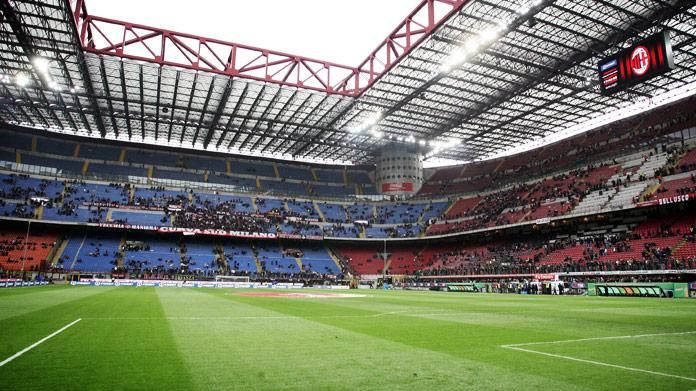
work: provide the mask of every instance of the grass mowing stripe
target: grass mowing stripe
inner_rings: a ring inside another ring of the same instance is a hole
[[[49,335],[9,357],[0,363],[0,367],[5,365],[29,351],[44,342],[64,331],[75,324],[82,320],[79,318],[74,321],[70,323]]]
[[[280,309],[294,309],[281,319],[254,321],[172,321],[181,351],[195,374],[197,386],[201,389],[221,389],[233,384],[239,389],[415,389],[476,388],[496,389],[493,382],[505,378],[505,385],[520,380],[531,387],[572,390],[572,384],[534,375],[500,373],[494,365],[477,362],[474,357],[456,357],[427,349],[422,349],[378,336],[353,331],[343,326],[352,323],[366,323],[378,329],[382,323],[393,323],[399,315],[365,317],[361,319],[319,318],[314,316],[351,311],[357,315],[375,315],[383,313],[359,309],[333,308],[340,301],[304,300],[228,295],[224,291],[204,290],[189,292],[162,289],[157,292],[167,304],[169,315],[191,312],[199,314],[238,313],[242,316],[263,315],[270,317]],[[370,301],[365,301],[366,307],[374,304]]]
[[[0,356],[1,360],[77,318],[81,318],[79,329],[66,331],[0,369],[0,377],[6,389],[233,389],[512,389],[615,390],[620,389],[689,390],[695,387],[696,333],[669,337],[696,329],[696,302],[648,299],[605,300],[589,298],[498,295],[424,294],[416,292],[366,292],[366,297],[338,300],[248,296],[249,290],[149,288],[66,287],[49,291],[38,289],[20,299],[0,291]],[[515,347],[562,357],[503,349],[501,345],[585,339],[598,341]],[[648,338],[616,338],[649,334],[670,334]],[[591,364],[580,360],[600,362],[607,365]]]
[[[643,373],[686,380],[696,382],[696,378],[692,378],[683,376],[636,368],[628,367],[619,365],[584,359],[567,356],[544,352],[513,346],[500,346],[507,349],[508,349],[541,355],[568,360],[591,364],[602,366]]]
[[[126,320],[255,320],[278,319],[322,319],[345,318],[372,318],[392,315],[413,316],[432,316],[446,313],[441,312],[431,313],[422,313],[410,311],[392,311],[365,315],[328,315],[306,316],[291,316],[285,315],[271,316],[250,316],[218,317],[183,316],[149,317],[85,317],[84,320],[115,320],[119,321]]]

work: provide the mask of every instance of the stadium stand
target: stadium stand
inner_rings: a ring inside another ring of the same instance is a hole
[[[59,257],[58,266],[61,270],[103,273],[113,270],[117,265],[117,260],[119,256],[119,247],[121,242],[121,238],[115,235],[94,233],[87,234],[70,236],[65,240],[67,243]]]
[[[102,161],[118,162],[120,158],[121,152],[120,148],[107,145],[101,145],[89,143],[80,143],[79,156],[85,158]]]
[[[147,177],[147,169],[144,167],[131,166],[126,163],[122,164],[112,163],[108,164],[102,163],[89,163],[87,172],[89,173],[107,176],[120,177],[126,177],[130,176],[143,177]]]
[[[612,139],[598,133],[581,136],[585,145],[601,145],[573,163],[544,171],[535,165],[531,168],[523,156],[534,156],[550,162],[573,145],[568,142],[508,158],[445,168],[432,174],[420,195],[427,194],[427,186],[465,194],[444,200],[429,196],[412,200],[370,201],[350,197],[374,188],[367,171],[231,159],[211,158],[175,154],[162,160],[162,168],[151,169],[147,164],[165,153],[128,148],[124,158],[121,147],[100,146],[90,149],[88,143],[62,142],[54,152],[49,148],[52,138],[35,136],[31,138],[14,137],[23,157],[36,157],[46,165],[60,169],[73,164],[73,169],[85,173],[90,180],[61,178],[60,172],[52,177],[5,172],[0,174],[0,216],[38,219],[45,222],[82,223],[226,230],[284,235],[288,237],[380,240],[465,233],[576,216],[583,216],[634,209],[644,202],[695,193],[694,150],[689,143],[652,146],[646,141],[638,151],[630,150],[606,160],[604,143],[626,146],[624,138]],[[124,270],[145,270],[144,274],[170,276],[183,265],[189,272],[205,275],[231,270],[268,276],[302,274],[302,257],[279,256],[286,247],[253,245],[245,255],[226,253],[225,246],[192,242],[184,247],[174,243],[177,257],[164,263],[147,256],[134,264],[135,258],[123,257]],[[550,270],[573,263],[574,267],[587,267],[588,255],[596,266],[642,256],[643,250],[658,251],[667,248],[689,255],[694,247],[674,234],[670,239],[652,241],[632,239],[632,250],[580,243],[524,248],[527,259],[536,259],[535,271]],[[388,259],[388,272],[409,274],[422,269],[431,273],[435,264],[441,270],[452,263],[444,263],[427,247],[413,247]],[[100,255],[69,264],[75,270],[104,273],[120,266],[111,251],[119,252],[119,244],[108,241],[107,258]],[[346,265],[357,273],[376,273],[385,266],[376,266],[375,252]],[[134,177],[149,177],[181,183],[181,187],[159,184],[126,183]],[[306,269],[310,272],[335,273],[335,263],[317,263],[321,270]],[[216,190],[194,187],[204,183],[230,185]],[[490,255],[513,254],[503,243],[504,250],[489,251]],[[91,161],[100,150],[111,160]],[[644,236],[652,228],[637,228],[633,233]],[[99,246],[89,246],[88,252],[99,255]],[[516,263],[517,270],[531,270],[529,265]],[[475,272],[491,269],[475,263]],[[643,125],[634,127],[636,135],[642,135]],[[691,225],[684,223],[679,231],[688,231]],[[261,190],[274,196],[250,194]],[[74,257],[74,238],[68,246]],[[304,248],[298,245],[290,248],[302,253]],[[507,179],[523,177],[509,185]],[[216,253],[224,260],[218,265]],[[355,225],[356,220],[368,223]]]
[[[57,235],[53,234],[30,234],[27,238],[27,233],[18,231],[0,231],[0,268],[6,270],[38,270],[46,266],[49,259],[49,255],[53,250],[57,240]]]

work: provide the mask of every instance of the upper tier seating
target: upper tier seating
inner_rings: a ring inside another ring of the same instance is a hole
[[[3,146],[14,149],[17,149],[25,151],[32,151],[32,136],[18,132],[13,132],[4,130],[0,130],[0,136],[3,141]]]
[[[357,171],[349,169],[348,171],[347,169],[347,174],[349,182],[355,184],[363,184],[367,185],[372,183],[368,174],[366,171]]]
[[[109,161],[114,162],[119,161],[121,153],[121,148],[113,146],[105,145],[99,145],[88,143],[81,143],[79,152],[79,156],[85,158],[97,160]]]
[[[148,164],[155,166],[182,167],[181,160],[179,155],[167,152],[162,152],[150,150],[138,149],[126,149],[125,162],[132,163]]]
[[[303,181],[310,181],[314,180],[314,179],[310,170],[309,167],[295,166],[286,165],[282,164],[277,164],[279,174],[281,178],[298,180]]]
[[[311,184],[311,195],[322,197],[330,197],[339,198],[349,196],[355,194],[355,187],[338,186],[326,185],[315,184]]]
[[[152,174],[153,178],[169,179],[173,180],[193,182],[204,182],[204,176],[203,174],[187,172],[188,171],[178,171],[162,169],[155,169]]]
[[[24,164],[53,168],[64,171],[68,173],[78,174],[82,172],[84,162],[81,161],[70,159],[35,155],[30,153],[21,153],[21,162]]]
[[[323,182],[340,183],[344,183],[344,171],[337,169],[325,169],[315,168],[314,171],[316,174],[318,179]]]
[[[418,221],[426,206],[424,203],[413,204],[407,203],[399,203],[397,204],[381,205],[377,207],[377,215],[375,220],[377,224],[399,224],[414,223]]]
[[[128,176],[147,177],[147,169],[144,167],[131,166],[125,163],[124,164],[112,163],[107,164],[103,163],[89,163],[87,172],[93,174],[97,174],[109,176],[126,177]]]
[[[68,207],[64,204],[62,208],[44,206],[42,220],[59,221],[64,221],[80,223],[87,222],[103,222],[106,216],[106,209],[94,207],[89,209],[85,207],[77,207],[74,204],[72,207]]]
[[[131,210],[112,210],[111,215],[112,221],[132,225],[168,226],[171,225],[167,215],[162,212],[135,211]]]
[[[238,160],[231,160],[231,170],[233,174],[237,174],[257,176],[276,178],[275,171],[272,164],[266,163],[262,163]]]
[[[219,158],[212,158],[184,155],[182,161],[182,167],[184,168],[198,170],[207,170],[219,173],[226,173],[227,169],[227,163],[225,159]]]
[[[308,194],[306,185],[301,183],[280,181],[272,180],[261,180],[261,184],[262,190],[269,191],[279,194],[306,195]]]
[[[481,201],[481,197],[474,197],[470,198],[458,199],[447,211],[444,217],[447,219],[454,219],[458,218],[463,217]]]
[[[290,215],[298,217],[319,219],[319,216],[314,206],[313,202],[309,201],[302,201],[291,199],[286,201],[288,213]]]
[[[348,218],[345,210],[342,204],[334,204],[323,202],[316,202],[316,204],[319,208],[326,222],[342,223],[345,222]]]
[[[239,187],[248,191],[255,191],[257,187],[256,179],[251,178],[230,176],[224,174],[208,175],[208,183],[215,183],[234,186]]]
[[[37,137],[36,152],[48,153],[57,155],[66,156],[74,156],[75,149],[77,144],[75,142],[52,139],[41,137]]]
[[[87,203],[93,202],[96,203],[128,204],[130,196],[128,188],[100,184],[86,183],[76,183],[68,186],[64,193],[64,202]]]
[[[264,198],[256,198],[256,205],[258,213],[264,214],[273,211],[280,213],[284,213],[285,209],[285,204],[284,206],[283,200],[278,199]]]

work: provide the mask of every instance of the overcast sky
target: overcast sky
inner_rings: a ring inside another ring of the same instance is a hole
[[[187,33],[270,49],[356,67],[418,4],[419,0],[267,0],[260,1],[216,0],[86,0],[89,14]]]

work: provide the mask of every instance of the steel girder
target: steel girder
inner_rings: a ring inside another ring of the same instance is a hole
[[[7,82],[0,89],[0,121],[78,135],[236,153],[369,163],[380,146],[412,136],[425,140],[467,140],[439,154],[444,158],[469,159],[484,157],[586,121],[638,99],[696,82],[694,1],[660,0],[599,0],[590,7],[585,0],[545,0],[525,15],[515,13],[525,0],[422,0],[415,11],[358,67],[335,67],[308,59],[276,57],[283,53],[263,50],[241,53],[249,47],[90,16],[82,0],[17,0],[4,3],[14,14],[0,22],[0,64],[4,75],[26,72],[33,82],[23,89]],[[596,60],[662,28],[671,30],[677,70],[614,96],[600,96],[595,79]],[[440,72],[440,67],[450,54],[480,32],[504,19],[510,21],[508,30],[464,64],[448,73]],[[50,74],[63,89],[53,90],[31,69],[31,57],[39,54],[52,59]],[[384,113],[377,126],[385,135],[382,139],[351,131],[376,111]],[[120,26],[122,34],[116,39],[102,27],[107,24]],[[342,79],[336,75],[343,69],[346,73]]]

